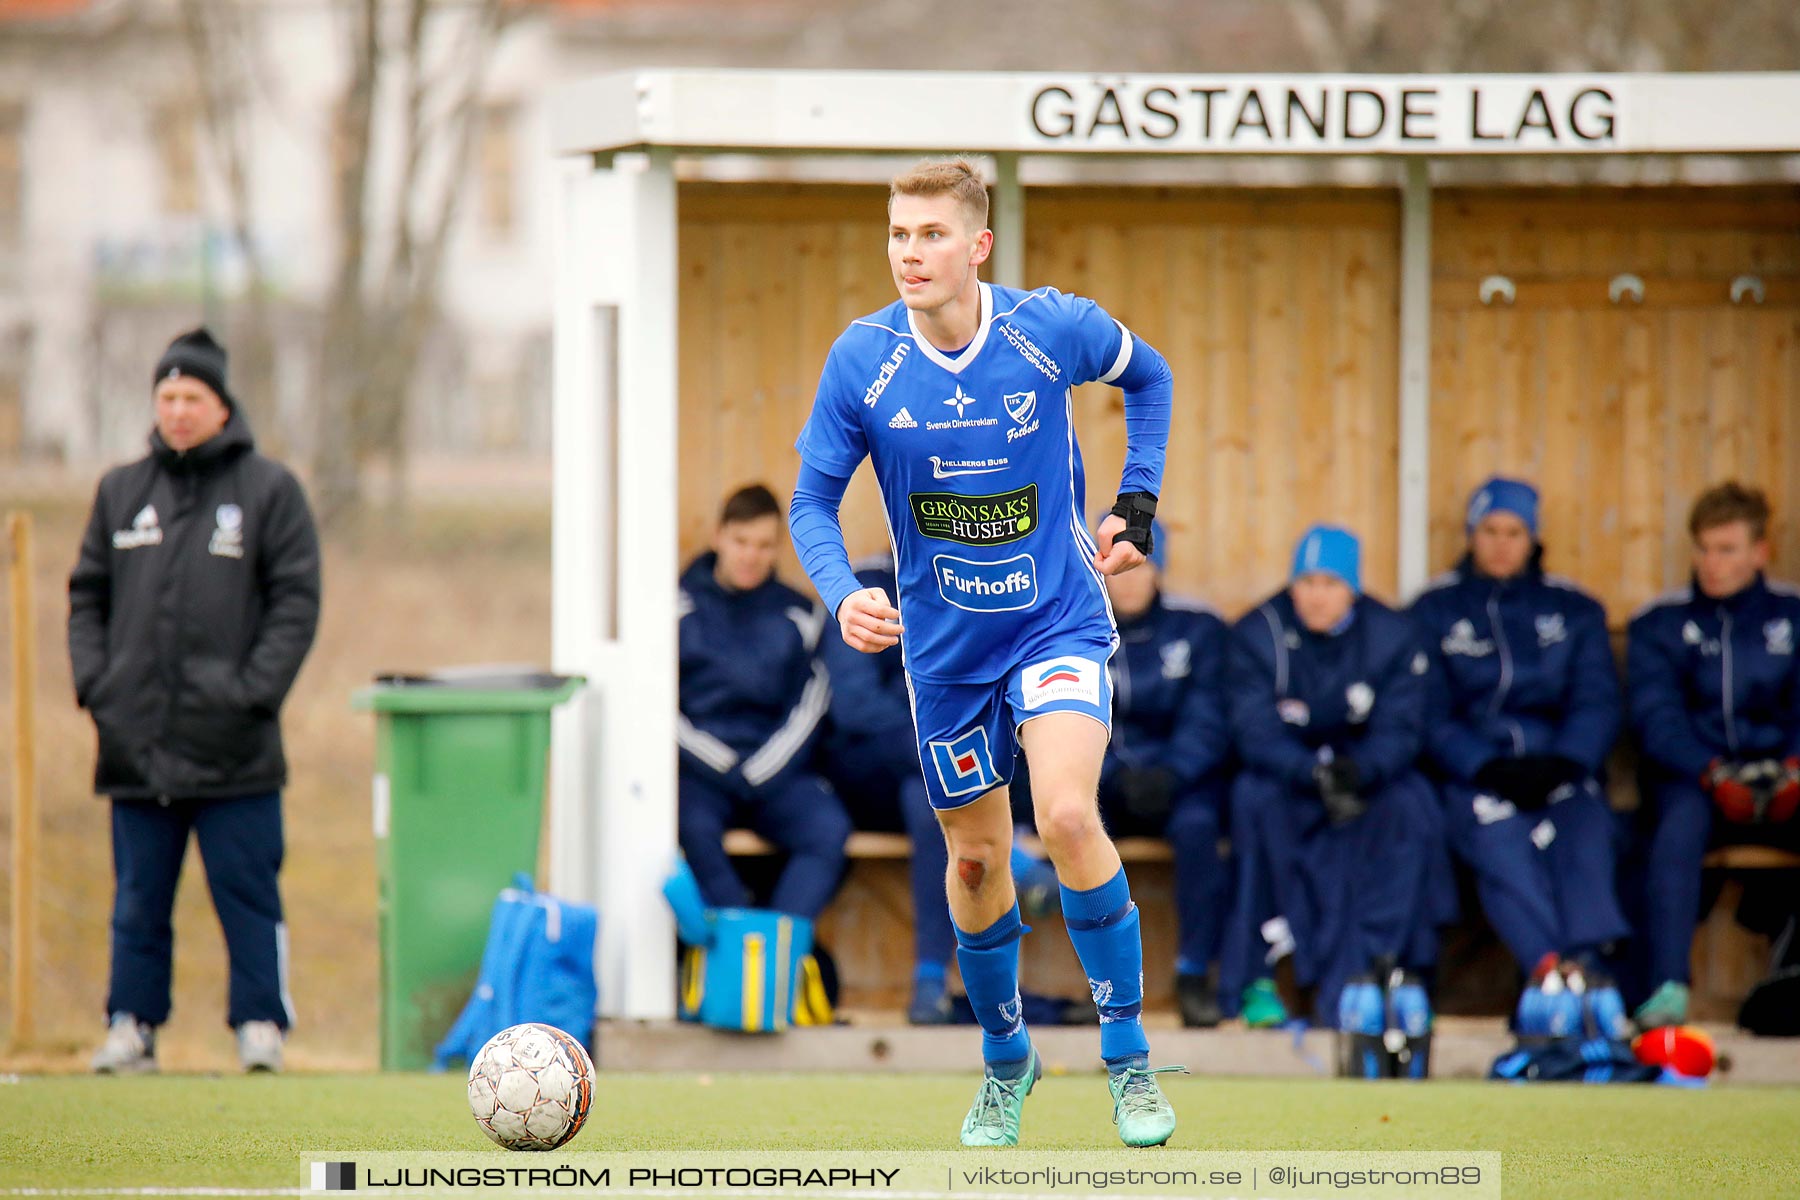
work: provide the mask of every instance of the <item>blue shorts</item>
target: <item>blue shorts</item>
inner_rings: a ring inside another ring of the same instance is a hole
[[[1110,732],[1112,686],[1107,666],[1112,646],[1072,640],[1066,652],[1032,660],[993,683],[911,683],[916,734],[929,802],[935,810],[952,809],[967,805],[993,789],[1010,783],[1018,750],[1017,730],[1030,719],[1052,712],[1077,712],[1095,719]]]

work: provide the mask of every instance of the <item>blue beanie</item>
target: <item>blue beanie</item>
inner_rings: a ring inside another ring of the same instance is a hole
[[[1511,512],[1523,522],[1534,540],[1538,535],[1538,493],[1532,485],[1522,481],[1496,475],[1484,483],[1471,495],[1467,509],[1465,532],[1471,533],[1484,517],[1495,512]]]
[[[1342,528],[1324,524],[1317,524],[1309,528],[1296,547],[1290,581],[1312,573],[1325,573],[1336,577],[1360,594],[1360,543],[1354,534]]]
[[[1166,569],[1166,532],[1159,520],[1153,518],[1151,530],[1152,536],[1152,549],[1146,560],[1160,571]],[[1111,513],[1110,509],[1098,513],[1093,524],[1096,529]]]

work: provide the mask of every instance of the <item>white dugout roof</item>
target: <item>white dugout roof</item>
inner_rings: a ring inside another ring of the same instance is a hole
[[[552,760],[551,887],[601,906],[600,986],[605,1016],[662,1019],[673,1017],[673,926],[659,889],[675,857],[677,397],[676,160],[719,155],[820,156],[967,152],[992,157],[997,234],[992,277],[1020,286],[1027,211],[1019,181],[1021,159],[1078,156],[1147,159],[1211,156],[1397,157],[1404,160],[1400,301],[1400,586],[1409,592],[1426,579],[1430,270],[1430,161],[1436,157],[1800,154],[1800,73],[1723,74],[1202,76],[1027,73],[645,70],[597,77],[561,88],[552,102],[553,152],[560,157],[554,372],[553,658],[556,669],[586,675],[591,686],[555,714]]]

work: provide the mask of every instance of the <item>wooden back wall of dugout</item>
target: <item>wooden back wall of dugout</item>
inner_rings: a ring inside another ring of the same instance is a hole
[[[1687,578],[1686,508],[1705,483],[1732,475],[1767,488],[1776,507],[1776,572],[1800,578],[1800,188],[1439,191],[1434,200],[1430,559],[1434,572],[1456,559],[1466,493],[1494,470],[1520,474],[1540,485],[1549,565],[1599,594],[1618,624],[1640,603]],[[1312,520],[1338,521],[1363,536],[1366,587],[1393,599],[1397,567],[1399,197],[1397,192],[1054,188],[1027,192],[1026,280],[1092,296],[1168,357],[1176,378],[1176,407],[1161,513],[1170,533],[1170,585],[1236,614],[1282,582],[1293,541]],[[684,184],[680,193],[680,537],[684,559],[707,545],[721,498],[740,483],[762,479],[786,499],[798,469],[791,443],[808,413],[825,351],[847,322],[893,299],[884,256],[885,188],[860,186]],[[1115,389],[1087,385],[1075,397],[1093,512],[1110,503],[1123,455],[1122,397]],[[853,557],[887,543],[867,466],[852,484],[842,518]],[[1480,284],[1494,274],[1513,283],[1513,302],[1481,303]],[[1730,300],[1731,281],[1747,274],[1761,282],[1763,302]],[[1615,277],[1629,272],[1643,280],[1643,301],[1608,295]],[[790,552],[781,571],[802,583]]]

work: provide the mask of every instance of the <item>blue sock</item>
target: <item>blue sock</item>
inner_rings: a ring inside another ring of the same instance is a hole
[[[936,982],[941,983],[945,980],[947,972],[946,963],[922,960],[916,963],[914,975],[915,982]]]
[[[971,933],[957,927],[957,956],[966,993],[983,1031],[982,1046],[984,1062],[1000,1077],[1011,1078],[1022,1075],[1032,1050],[1024,1022],[1018,986],[1019,940],[1027,930],[1016,905],[986,930]]]
[[[1205,963],[1198,963],[1186,956],[1178,956],[1176,964],[1176,971],[1178,975],[1206,975],[1207,968]]]
[[[1078,891],[1065,886],[1061,888],[1062,907],[1071,940],[1086,975],[1099,1013],[1102,1058],[1108,1062],[1148,1055],[1148,1045],[1141,1019],[1142,997],[1142,954],[1138,912],[1131,898],[1123,867],[1110,880],[1092,890]]]

